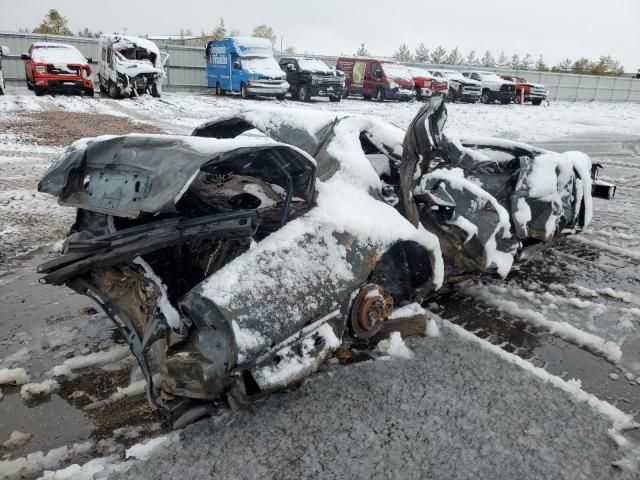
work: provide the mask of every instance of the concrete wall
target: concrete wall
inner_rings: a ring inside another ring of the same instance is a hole
[[[529,81],[546,85],[549,91],[549,100],[556,101],[640,102],[640,79],[626,77],[607,77],[548,72],[501,70],[497,73],[523,76]],[[204,48],[169,45],[159,45],[160,50],[170,54],[167,64],[167,76],[163,88],[168,91],[194,91],[206,89],[206,71],[204,53]],[[57,41],[75,45],[85,56],[97,58],[97,39],[30,34],[4,33],[0,32],[0,44],[10,47],[11,55],[2,59],[3,70],[7,86],[24,85],[24,69],[20,54],[27,51],[33,41]],[[470,67],[427,64],[411,64],[429,68],[439,67],[463,71]],[[334,65],[337,57],[331,56],[318,56],[330,66]],[[496,70],[483,68],[483,70]]]

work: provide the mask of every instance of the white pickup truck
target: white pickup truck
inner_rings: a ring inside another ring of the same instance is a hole
[[[480,71],[468,71],[462,73],[466,77],[481,82],[482,91],[480,99],[481,103],[492,103],[498,100],[503,104],[508,104],[515,100],[516,92],[516,88],[515,83],[504,79],[492,72]]]

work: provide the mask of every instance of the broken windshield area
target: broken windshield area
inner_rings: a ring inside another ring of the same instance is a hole
[[[121,60],[138,61],[147,61],[153,65],[155,65],[157,60],[156,54],[147,50],[143,48],[133,46],[135,47],[129,47],[114,49],[115,52]]]

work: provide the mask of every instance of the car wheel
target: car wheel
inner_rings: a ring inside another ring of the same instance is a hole
[[[285,99],[286,95],[287,94],[283,94],[281,95],[276,95],[276,99],[281,101]]]
[[[341,100],[341,96],[330,96],[329,98],[330,102],[340,102]]]
[[[448,103],[452,103],[454,100],[454,98],[455,92],[453,88],[449,88],[445,96],[444,100]]]
[[[151,87],[151,89],[150,89],[152,97],[158,98],[161,97],[161,94],[157,87],[157,84],[154,83]]]
[[[26,82],[28,90],[33,90],[34,88],[33,84],[28,80]]]
[[[345,88],[342,93],[342,97],[343,99],[347,99],[349,94],[349,93],[346,88]]]
[[[240,89],[241,98],[244,99],[248,99],[249,97],[246,86],[244,83],[242,83]]]
[[[363,98],[368,101],[369,99],[370,101],[372,97],[367,95],[363,95]]]
[[[215,94],[218,96],[222,96],[226,93],[224,89],[222,89],[220,82],[217,82],[215,88]]]
[[[98,77],[98,82],[99,90],[101,94],[105,94],[107,93],[107,89],[105,87],[103,83],[102,77],[99,74]]]
[[[379,102],[384,102],[386,97],[384,89],[380,88],[379,88],[376,93],[376,100]]]
[[[300,100],[305,102],[309,102],[311,100],[311,96],[308,88],[306,84],[303,84],[299,86],[298,91],[298,95]]]
[[[89,88],[85,89],[85,94],[86,96],[93,97],[94,95],[94,89],[92,88]]]
[[[537,106],[541,105],[542,101],[542,99],[533,99],[532,101],[532,105],[536,105]]]
[[[416,95],[415,99],[419,101],[422,100],[422,92],[421,88],[417,87],[415,87]]]
[[[510,104],[511,103],[511,99],[501,99],[500,102],[501,104],[506,105]]]
[[[487,104],[491,103],[491,97],[488,91],[483,91],[481,96],[480,99],[481,102]]]
[[[44,89],[40,87],[34,86],[34,88],[33,89],[36,96],[41,96],[45,93],[45,89]]]

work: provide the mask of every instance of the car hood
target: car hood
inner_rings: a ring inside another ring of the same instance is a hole
[[[413,89],[414,85],[413,80],[410,80],[405,78],[399,77],[395,77],[387,75],[388,79],[393,81],[399,86],[406,89]]]

